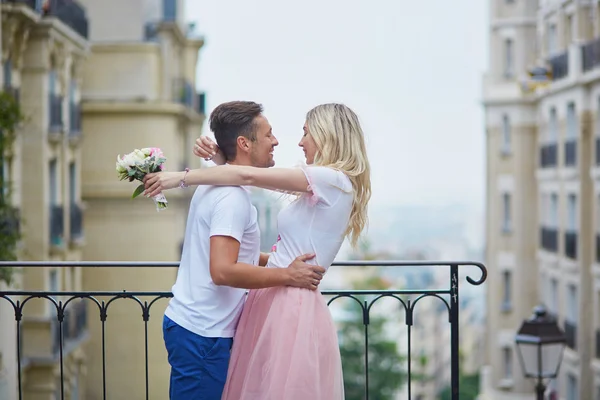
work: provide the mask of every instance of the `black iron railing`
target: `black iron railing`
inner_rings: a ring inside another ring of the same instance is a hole
[[[411,331],[414,321],[415,307],[420,300],[426,297],[437,298],[448,312],[448,322],[450,326],[451,382],[452,400],[459,400],[459,267],[474,266],[480,270],[481,275],[477,281],[468,276],[466,280],[473,285],[481,285],[487,279],[487,270],[483,264],[474,262],[428,262],[420,261],[410,262],[388,261],[352,261],[334,263],[333,266],[378,266],[383,268],[390,267],[444,267],[448,269],[449,275],[448,286],[442,289],[392,290],[328,290],[321,292],[329,298],[328,305],[340,298],[352,299],[362,309],[362,320],[364,327],[364,349],[365,399],[369,399],[369,328],[371,311],[374,305],[384,298],[395,299],[405,314],[404,322],[408,331],[407,340],[408,344],[406,365],[408,398],[411,398],[411,377],[412,363],[411,358],[412,342]],[[19,399],[22,399],[22,350],[28,343],[21,343],[21,325],[25,309],[30,300],[37,298],[47,300],[55,310],[56,319],[58,326],[58,351],[60,366],[60,377],[61,399],[64,399],[64,368],[63,357],[66,332],[65,317],[67,309],[71,309],[75,302],[86,301],[91,308],[97,311],[95,318],[99,318],[101,323],[102,373],[103,398],[106,399],[106,357],[105,324],[109,309],[115,307],[117,300],[126,299],[133,300],[139,305],[144,326],[145,361],[145,381],[146,399],[149,398],[148,363],[148,323],[152,306],[159,300],[172,297],[172,292],[129,292],[124,290],[113,292],[92,292],[88,291],[66,292],[24,291],[0,291],[0,299],[6,300],[13,307],[15,315],[17,344],[16,343]],[[78,267],[87,268],[110,267],[135,268],[146,268],[177,267],[179,263],[169,262],[142,263],[138,262],[0,262],[0,267],[5,266],[27,268],[46,267],[61,268]],[[77,319],[84,326],[86,317]]]
[[[49,118],[50,116],[49,127],[50,131],[54,132],[61,131],[63,127],[63,97],[52,94],[49,97]]]
[[[577,259],[577,232],[569,231],[564,233],[565,243],[565,255],[570,258],[573,259]]]
[[[81,110],[79,105],[74,103],[70,103],[69,112],[70,116],[69,137],[77,137],[81,135]]]
[[[69,307],[64,309],[62,327],[58,319],[52,319],[52,355],[58,355],[61,350],[61,342],[64,347],[68,347],[72,342],[77,342],[86,336],[87,332],[87,305],[84,299],[75,299]]]
[[[557,143],[552,143],[550,144],[545,144],[540,147],[540,165],[542,168],[555,167],[557,164]]]
[[[63,244],[64,230],[64,222],[63,220],[64,210],[62,205],[56,205],[50,207],[50,244],[54,246],[59,246]]]
[[[551,66],[552,75],[552,79],[556,81],[564,78],[569,75],[569,70],[568,66],[569,60],[568,51],[553,57],[548,60]]]
[[[577,139],[570,139],[564,143],[565,153],[565,166],[576,166],[577,162]]]
[[[556,252],[558,249],[558,232],[556,228],[542,227],[540,232],[541,242],[541,247],[545,250],[552,252]]]
[[[85,10],[76,0],[49,0],[48,6],[43,7],[43,15],[57,18],[74,31],[81,36],[86,39],[88,38],[88,21]]]
[[[79,239],[83,237],[83,213],[81,207],[76,203],[70,203],[70,236],[71,240],[75,240]]]
[[[570,348],[574,350],[577,350],[577,325],[574,323],[567,320],[565,320],[564,324],[564,328],[566,340],[566,345]]]
[[[589,71],[599,66],[600,66],[600,38],[597,38],[581,46],[582,60],[582,70],[585,72]]]

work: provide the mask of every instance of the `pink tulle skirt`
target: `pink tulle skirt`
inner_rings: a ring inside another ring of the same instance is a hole
[[[336,329],[324,297],[317,291],[287,287],[276,287],[264,289],[251,290],[244,307],[234,340],[227,379],[222,399],[227,400],[340,400],[344,398],[342,367]]]

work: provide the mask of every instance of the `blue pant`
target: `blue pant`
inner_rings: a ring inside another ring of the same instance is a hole
[[[226,379],[233,338],[212,338],[200,336],[185,329],[165,316],[163,322],[163,334],[168,356],[168,361],[171,366],[170,387],[170,400],[220,400]]]

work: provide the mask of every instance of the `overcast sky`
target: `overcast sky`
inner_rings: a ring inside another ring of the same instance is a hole
[[[324,102],[343,102],[360,116],[366,135],[372,170],[373,196],[372,205],[460,203],[482,209],[484,196],[484,127],[481,103],[481,77],[487,66],[487,2],[482,0],[441,1],[403,0],[306,0],[299,2],[275,0],[187,0],[186,11],[187,19],[196,23],[197,29],[205,38],[205,45],[201,51],[197,77],[199,89],[207,92],[207,112],[222,102],[233,100],[252,100],[262,103],[280,144],[275,153],[277,166],[293,166],[304,158],[297,145],[301,137],[305,114],[311,107]]]

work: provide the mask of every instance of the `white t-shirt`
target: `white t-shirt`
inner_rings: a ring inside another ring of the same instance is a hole
[[[332,264],[344,240],[344,233],[348,224],[353,202],[353,190],[351,182],[344,173],[327,167],[309,166],[302,168],[308,180],[311,192],[305,193],[280,212],[278,216],[278,240],[269,258],[268,267],[286,268],[297,256],[308,253],[314,253],[317,257],[306,262],[327,268]]]
[[[227,286],[218,286],[213,283],[209,270],[210,236],[229,236],[240,242],[238,261],[258,266],[260,251],[260,233],[257,221],[257,210],[251,203],[249,191],[245,187],[229,186],[198,186],[192,199],[188,216],[182,256],[175,283],[172,289],[173,295],[166,310],[165,315],[183,328],[205,337],[233,337],[244,303],[246,290]]]

